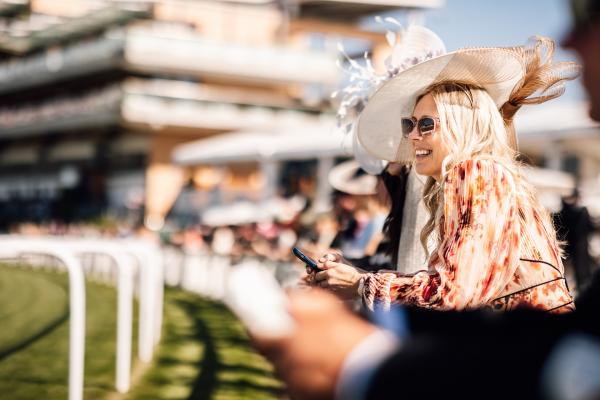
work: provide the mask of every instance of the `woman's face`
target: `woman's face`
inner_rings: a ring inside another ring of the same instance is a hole
[[[420,135],[415,127],[408,137],[411,142],[415,153],[415,169],[418,174],[426,176],[430,176],[438,180],[441,178],[442,166],[443,159],[448,155],[448,150],[444,142],[440,129],[438,121],[436,119],[436,126],[434,131],[429,134]],[[431,117],[440,118],[432,94],[427,94],[420,99],[414,108],[413,116],[418,120],[424,117]]]

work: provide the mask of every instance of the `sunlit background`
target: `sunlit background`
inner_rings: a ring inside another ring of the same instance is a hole
[[[86,278],[95,283],[88,285],[88,339],[97,345],[86,345],[86,361],[85,398],[285,398],[282,386],[271,376],[270,367],[248,348],[242,328],[218,301],[221,293],[189,270],[194,262],[208,264],[216,255],[228,265],[232,247],[248,242],[257,231],[261,241],[253,252],[269,262],[281,283],[298,275],[300,268],[289,259],[289,248],[331,207],[333,190],[326,176],[333,166],[350,157],[335,118],[339,100],[330,95],[347,83],[340,43],[352,59],[362,60],[366,52],[380,72],[390,49],[384,32],[396,29],[392,22],[376,23],[375,16],[395,19],[405,26],[419,23],[439,33],[449,51],[468,46],[504,46],[524,44],[533,35],[546,35],[560,43],[571,22],[566,0],[517,0],[495,1],[459,0],[283,0],[0,0],[0,232],[19,237],[69,235],[73,237],[144,238],[160,256],[159,282],[175,288],[165,293],[163,336],[153,360],[134,358],[132,384],[114,388],[115,310],[114,288],[118,275],[101,265],[114,265],[86,249]],[[0,309],[28,307],[39,292],[48,293],[49,300],[38,300],[20,320],[7,311],[8,332],[0,335],[0,399],[65,398],[67,391],[67,287],[65,275],[0,267]],[[600,127],[588,118],[586,98],[579,81],[569,83],[565,95],[544,105],[521,110],[515,121],[523,160],[535,167],[528,172],[545,206],[554,213],[561,209],[561,199],[577,188],[592,217],[600,218]],[[45,270],[62,270],[55,256],[39,252],[27,262]],[[62,360],[55,377],[27,366],[41,364],[48,368]],[[139,300],[143,263],[139,258],[133,291]],[[573,60],[576,56],[557,47],[557,60]],[[134,349],[145,340],[134,322]],[[597,238],[592,240],[592,256],[600,254]],[[234,236],[222,227],[243,226]],[[24,250],[6,257],[21,260]],[[188,293],[204,294],[203,303]],[[236,351],[222,353],[228,345]]]
[[[440,34],[450,51],[465,46],[516,45],[539,33],[561,41],[570,19],[565,1],[525,2],[429,1],[113,1],[38,0],[34,1],[2,1],[0,11],[0,150],[0,227],[6,231],[14,223],[81,220],[111,216],[134,227],[144,221],[151,229],[162,229],[164,219],[178,227],[196,222],[210,206],[245,199],[255,202],[281,195],[300,194],[321,204],[328,201],[329,189],[318,181],[343,153],[333,128],[336,104],[329,94],[346,81],[336,61],[342,59],[336,47],[341,42],[353,57],[360,58],[366,50],[379,63],[390,50],[382,33],[393,26],[376,23],[373,15],[391,16],[403,23],[422,23]],[[586,116],[585,98],[578,83],[572,83],[563,97],[535,110],[524,110],[517,120],[522,150],[534,165],[567,172],[587,193],[586,184],[596,180],[598,172],[596,129]],[[287,136],[295,154],[287,154],[286,146],[259,142],[267,135]],[[558,59],[571,59],[575,56],[558,49]],[[550,206],[556,207],[556,199],[548,199]]]

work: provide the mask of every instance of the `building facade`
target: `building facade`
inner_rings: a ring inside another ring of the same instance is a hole
[[[277,130],[332,123],[334,110],[329,94],[341,84],[337,43],[344,40],[355,53],[370,52],[375,56],[386,46],[384,35],[361,28],[365,17],[402,8],[415,11],[440,5],[438,1],[343,1],[335,0],[257,1],[165,0],[143,1],[75,0],[0,0],[0,209],[2,229],[13,222],[61,220],[72,221],[92,218],[107,213],[136,222],[145,217],[159,221],[169,212],[182,187],[201,192],[196,207],[238,196],[261,197],[268,171],[255,161],[181,166],[172,164],[172,150],[182,143],[243,130]],[[289,182],[285,174],[278,181]]]

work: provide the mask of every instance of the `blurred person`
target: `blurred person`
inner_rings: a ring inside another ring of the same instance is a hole
[[[357,265],[364,271],[377,271],[381,269],[395,270],[401,273],[414,273],[424,268],[426,259],[425,253],[420,243],[418,233],[425,224],[426,220],[426,211],[423,204],[421,194],[423,187],[422,181],[409,165],[390,163],[385,165],[382,171],[377,172],[376,191],[376,201],[372,200],[375,217],[372,222],[372,229],[376,230],[370,242],[365,248],[365,257],[360,260],[348,260],[343,250],[335,253],[341,258],[346,259],[346,263]],[[400,260],[398,254],[403,255]]]
[[[571,4],[573,23],[573,28],[563,41],[563,46],[575,50],[583,63],[582,81],[589,97],[590,108],[589,113],[592,119],[600,122],[600,2],[594,1],[573,0]],[[575,270],[577,285],[585,285],[587,280],[590,266],[588,245],[586,240],[589,229],[589,215],[581,209],[577,212],[567,204],[565,212],[580,220],[581,226],[576,226],[573,230],[570,237],[568,233],[565,241],[573,243],[567,245],[573,253],[573,262]]]
[[[393,301],[440,309],[462,309],[486,306],[498,310],[508,310],[523,306],[564,313],[573,309],[573,302],[565,281],[561,253],[549,215],[536,198],[532,187],[521,174],[516,159],[517,150],[515,132],[509,125],[520,104],[542,102],[560,95],[559,85],[576,76],[577,68],[573,63],[552,64],[553,41],[538,37],[531,45],[510,49],[466,49],[427,61],[402,71],[383,85],[367,104],[359,120],[358,137],[369,152],[383,159],[394,160],[398,155],[413,152],[416,173],[427,176],[423,197],[430,216],[421,233],[422,246],[427,253],[429,241],[434,240],[435,249],[430,255],[428,269],[406,276],[395,271],[366,273],[346,264],[332,253],[319,259],[319,267],[325,270],[316,274],[315,279],[323,287],[329,287],[344,298],[360,297],[371,310],[378,304],[387,309]],[[545,90],[546,95],[536,98],[528,97],[538,89]],[[437,76],[427,72],[443,66],[445,70]],[[403,89],[410,84],[415,89],[411,92]],[[403,135],[397,134],[399,124]],[[398,111],[405,115],[399,119]]]
[[[330,212],[317,214],[314,229],[314,243],[315,247],[311,252],[319,254],[332,247],[331,245],[338,231],[338,224],[336,220]]]
[[[291,250],[297,241],[298,240],[298,236],[294,230],[289,227],[280,226],[279,231],[277,238],[275,238],[278,251],[281,260],[288,261],[292,259],[292,254]]]
[[[384,186],[390,208],[383,227],[383,233],[386,239],[386,245],[375,253],[385,254],[389,260],[383,259],[370,261],[380,269],[394,270],[404,274],[411,274],[423,269],[426,264],[426,254],[419,240],[419,234],[427,220],[427,215],[422,198],[423,182],[411,165],[395,163],[389,163],[380,175],[380,179]]]
[[[337,222],[339,229],[331,244],[333,248],[341,248],[346,241],[351,241],[357,228],[357,222],[355,218],[355,211],[357,207],[357,202],[355,197],[347,193],[339,191],[333,193],[333,214]]]
[[[257,255],[252,246],[252,245],[257,238],[256,227],[256,223],[244,223],[234,227],[233,231],[234,235],[234,240],[231,252],[232,263],[235,264],[245,257]]]
[[[272,220],[265,220],[256,223],[255,228],[256,234],[250,244],[250,246],[254,253],[259,256],[271,261],[279,261],[281,256],[277,244],[277,239],[280,233],[280,229]]]
[[[202,236],[203,240],[206,244],[208,248],[212,248],[212,243],[214,232],[214,228],[207,225],[201,224],[200,227],[200,232]]]
[[[206,249],[207,247],[201,234],[200,228],[197,226],[193,226],[191,227],[185,228],[182,234],[182,241],[181,245],[184,252],[189,253],[194,253],[194,254]]]
[[[337,165],[329,172],[329,182],[333,188],[352,197],[353,204],[352,213],[352,231],[347,233],[344,240],[334,241],[345,257],[357,265],[366,266],[369,257],[374,254],[383,237],[382,231],[387,212],[387,206],[383,197],[377,195],[378,180],[375,176],[369,175],[354,159]]]
[[[452,398],[467,399],[569,399],[578,400],[595,399],[600,393],[597,377],[600,372],[600,327],[596,314],[600,306],[600,280],[596,279],[592,289],[595,294],[593,300],[572,313],[550,314],[528,309],[521,309],[508,313],[494,313],[484,310],[462,312],[393,307],[391,311],[379,315],[383,328],[361,318],[344,306],[337,297],[318,289],[308,292],[297,291],[290,293],[290,305],[288,310],[297,325],[291,336],[277,339],[254,338],[254,345],[274,364],[278,374],[286,384],[291,398],[298,400],[336,399],[341,400],[413,398],[426,399]],[[570,368],[577,368],[580,397],[569,397],[556,393],[556,386],[572,385]],[[581,360],[580,350],[587,351],[593,361]],[[498,385],[498,379],[506,379],[504,383]],[[553,372],[558,367],[561,372]]]
[[[376,197],[370,199],[376,218],[371,221],[373,234],[369,244],[365,248],[365,258],[348,261],[343,251],[334,251],[340,258],[344,258],[348,264],[358,265],[360,270],[366,272],[384,269],[395,269],[401,273],[409,274],[422,270],[426,263],[425,253],[420,243],[418,234],[426,222],[426,213],[421,194],[423,187],[422,178],[418,176],[410,165],[395,163],[386,163],[382,165],[374,166],[374,161],[366,159],[364,155],[360,155],[364,150],[354,148],[361,169],[369,171],[372,176],[367,177],[363,175],[362,181],[347,182],[349,178],[334,178],[329,180],[337,190],[343,190],[342,186],[359,186],[361,191],[376,192]],[[308,248],[310,254],[323,254],[328,246],[313,248]],[[307,267],[307,274],[314,275],[314,271]],[[324,223],[330,230],[336,228],[332,225]],[[359,167],[355,164],[350,164],[354,169]],[[322,225],[318,219],[316,228]],[[356,188],[347,190],[357,192]],[[398,254],[403,254],[400,261]],[[309,284],[314,280],[308,279]],[[375,188],[371,189],[374,184]]]
[[[255,339],[255,343],[274,364],[286,383],[294,399],[376,399],[402,397],[435,398],[446,397],[468,399],[545,398],[579,400],[600,398],[600,321],[597,314],[600,309],[600,271],[596,271],[591,286],[577,298],[577,308],[574,312],[557,315],[525,309],[510,313],[492,314],[483,311],[457,312],[443,312],[412,308],[394,308],[392,313],[385,314],[385,324],[395,335],[364,321],[344,309],[334,297],[325,293],[294,293],[290,298],[290,312],[296,321],[296,330],[291,336],[278,340]],[[600,110],[600,66],[597,62],[600,52],[600,2],[572,0],[575,19],[573,30],[565,44],[581,53],[588,77],[584,82],[592,103],[591,110]],[[591,111],[592,117],[600,122],[600,114]],[[499,384],[499,378],[507,381]]]
[[[225,226],[220,226],[215,229],[212,235],[211,249],[213,253],[219,255],[224,256],[228,256],[232,254],[235,238],[234,233],[231,227]]]
[[[579,205],[580,196],[577,187],[571,196],[566,197],[562,199],[562,207],[556,218],[557,231],[561,240],[565,242],[566,267],[571,268],[575,276],[576,288],[579,291],[589,284],[594,266],[594,262],[589,251],[589,242],[591,233],[596,229],[586,207]]]
[[[387,213],[383,205],[373,196],[369,196],[363,199],[363,202],[356,212],[356,218],[359,223],[360,229],[356,238],[356,247],[361,250],[363,259],[372,256],[375,252],[379,244],[383,240],[383,235],[382,231]]]
[[[573,19],[573,28],[563,41],[562,45],[577,52],[583,64],[582,80],[590,101],[590,108],[589,113],[592,119],[600,122],[600,25],[598,22],[600,11],[600,3],[595,0],[577,0],[571,2],[572,15]]]

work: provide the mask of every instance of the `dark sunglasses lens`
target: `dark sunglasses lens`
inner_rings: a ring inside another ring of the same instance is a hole
[[[430,133],[434,130],[435,126],[435,121],[434,119],[429,117],[425,117],[425,118],[420,119],[418,124],[419,132],[422,134],[426,133]]]
[[[409,118],[402,118],[401,122],[402,124],[402,132],[405,137],[409,137],[408,136],[412,131],[413,130],[415,125],[413,120]]]

